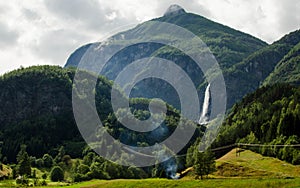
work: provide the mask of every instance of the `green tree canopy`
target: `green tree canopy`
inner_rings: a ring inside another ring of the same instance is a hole
[[[20,148],[20,150],[17,156],[17,160],[18,164],[17,166],[18,174],[23,175],[29,175],[27,176],[31,175],[31,167],[30,158],[27,152],[26,151],[26,145],[21,145]]]
[[[57,166],[53,167],[50,173],[50,177],[51,181],[57,182],[58,181],[62,181],[64,178],[64,172],[61,167]]]

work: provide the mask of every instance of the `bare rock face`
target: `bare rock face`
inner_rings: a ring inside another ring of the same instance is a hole
[[[174,4],[170,6],[164,14],[164,16],[176,15],[179,14],[177,15],[182,14],[187,12],[180,6],[176,4]]]

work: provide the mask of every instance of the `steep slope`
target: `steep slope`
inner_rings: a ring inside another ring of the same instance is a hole
[[[256,90],[269,75],[273,71],[275,67],[284,57],[292,48],[300,42],[300,29],[285,36],[279,40],[270,45],[263,48],[252,54],[244,60],[228,69],[224,72],[224,76],[226,83],[228,95],[228,105],[231,106],[238,100],[247,94],[252,92]]]
[[[236,104],[232,109],[220,131],[220,132],[213,146],[214,148],[229,145],[235,143],[240,143],[263,144],[268,146],[254,147],[252,149],[263,154],[285,160],[294,164],[300,164],[300,153],[298,149],[293,147],[272,147],[267,145],[275,145],[282,144],[291,145],[299,143],[300,131],[300,88],[299,88],[284,84],[276,84],[272,86],[263,87],[245,97],[242,101]]]
[[[26,144],[29,154],[39,157],[45,153],[51,153],[55,152],[55,148],[63,144],[65,145],[69,153],[75,157],[80,156],[82,148],[85,145],[76,126],[72,110],[72,82],[74,74],[74,70],[65,70],[59,67],[47,66],[36,66],[30,68],[15,70],[0,77],[0,101],[1,105],[0,110],[0,140],[3,141],[2,152],[8,161],[14,161],[17,153],[21,144]],[[104,79],[102,81],[104,85],[111,85],[108,81]],[[108,97],[103,96],[103,103],[108,102]],[[73,151],[68,149],[73,145]]]
[[[153,20],[155,20],[174,24],[189,30],[190,31],[201,38],[205,42],[212,52],[216,58],[222,69],[227,68],[241,61],[249,55],[254,52],[260,49],[261,47],[266,46],[266,43],[250,35],[236,30],[224,25],[212,21],[202,16],[190,13],[176,15],[164,16]]]
[[[276,66],[274,70],[266,79],[263,84],[266,85],[270,85],[276,83],[287,83],[299,85],[300,83],[300,41],[298,44],[293,47],[290,51]]]
[[[163,17],[157,18],[139,25],[132,29],[120,33],[112,37],[111,40],[122,38],[130,40],[132,36],[136,37],[147,38],[152,37],[148,31],[155,30],[151,21],[157,21],[171,23],[184,28],[190,31],[201,38],[205,42],[216,58],[222,70],[224,70],[241,61],[249,55],[267,45],[266,43],[254,37],[210,20],[196,14],[188,13],[179,6],[174,6],[176,11],[171,8],[165,13]],[[105,66],[100,74],[105,75],[109,80],[114,80],[120,72],[128,65],[136,60],[148,57],[158,57],[172,61],[182,68],[189,76],[198,90],[199,96],[203,96],[204,91],[207,84],[202,72],[195,64],[191,58],[182,52],[169,46],[155,43],[138,43],[120,51],[111,58]],[[131,97],[160,98],[177,108],[180,108],[180,102],[177,94],[173,87],[169,84],[161,80],[153,79],[148,78],[138,83],[133,89],[131,93]],[[78,66],[79,60],[86,48],[86,45],[75,51],[68,60],[65,67],[74,67]],[[105,44],[97,43],[91,44],[91,48],[96,51],[94,59],[100,53],[102,48],[109,48],[114,49],[115,47],[106,42]],[[96,71],[96,65],[90,63],[87,69]],[[191,45],[191,49],[193,44],[182,44],[187,46]],[[204,100],[200,97],[200,104]],[[235,98],[229,101],[235,101]],[[163,38],[164,36],[157,36]]]
[[[229,27],[212,21],[206,18],[199,15],[194,14],[185,12],[185,10],[181,8],[181,11],[170,14],[166,12],[163,17],[157,18],[151,21],[158,21],[170,23],[177,25],[186,29],[190,31],[201,38],[207,45],[216,57],[221,67],[229,67],[234,64],[240,62],[241,60],[262,47],[267,45],[266,43],[250,35],[236,30]],[[88,44],[81,47],[71,54],[70,58],[67,61],[65,67],[73,66],[76,67],[81,59],[73,57],[81,57],[85,50],[92,44]],[[123,35],[131,35],[130,33],[134,31],[138,31],[140,36],[147,34],[147,28],[152,29],[150,24],[147,24],[150,22],[145,22],[127,31],[122,32],[112,37],[113,38],[117,38]],[[140,32],[139,29],[144,29]],[[149,50],[154,52],[156,50]],[[157,50],[161,46],[158,46]]]
[[[53,156],[57,155],[57,150],[61,145],[65,146],[66,153],[74,157],[81,157],[83,149],[86,145],[79,132],[74,118],[72,102],[73,98],[80,98],[85,99],[85,93],[80,90],[74,84],[73,80],[75,73],[75,69],[65,69],[55,66],[35,66],[24,69],[15,70],[0,77],[0,139],[3,158],[6,157],[8,162],[14,162],[21,144],[26,144],[29,155],[37,157],[42,157],[45,153],[49,153]],[[166,109],[166,117],[153,131],[147,132],[140,132],[131,130],[120,123],[115,114],[119,114],[118,118],[127,118],[126,121],[134,122],[129,114],[133,114],[136,119],[143,120],[148,119],[150,115],[149,106],[149,100],[143,99],[131,99],[129,102],[130,111],[119,107],[114,113],[111,103],[111,96],[112,82],[102,77],[97,77],[97,82],[93,91],[95,95],[95,100],[97,112],[108,133],[117,140],[123,143],[131,146],[144,145],[153,145],[162,141],[169,137],[173,132],[178,124],[180,119],[180,115],[175,109],[168,105]],[[88,90],[89,86],[89,78],[95,78],[94,75],[87,72],[81,72],[85,79],[81,80],[80,83],[83,88]],[[95,144],[106,145],[106,141],[97,137],[104,132],[97,132],[94,128],[88,136],[96,139]],[[204,129],[199,127],[195,132],[187,147],[197,138]],[[153,103],[151,108],[154,112],[154,119],[159,116],[155,112],[160,107]],[[186,126],[197,126],[194,122],[184,120]],[[117,152],[112,147],[106,149],[109,153]],[[125,100],[124,96],[119,93],[118,100]],[[75,90],[72,97],[72,88]],[[88,129],[89,123],[84,127]],[[182,150],[183,154],[187,148]],[[83,114],[87,112],[79,111]]]

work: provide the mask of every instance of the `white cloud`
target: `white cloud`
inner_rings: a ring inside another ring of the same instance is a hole
[[[0,22],[0,48],[4,49],[11,46],[15,44],[18,38],[18,33],[15,31],[11,29],[4,23]]]
[[[86,43],[96,41],[101,38],[108,35],[127,28],[141,22],[157,17],[161,16],[170,5],[175,3],[181,5],[187,12],[191,12],[202,15],[208,18],[253,35],[268,42],[272,42],[287,33],[300,28],[300,1],[296,0],[263,0],[259,1],[255,0],[228,0],[224,1],[216,0],[165,0],[163,1],[155,0],[150,1],[142,0],[45,0],[38,1],[28,0],[24,1],[12,0],[11,1],[0,1],[0,74],[19,67],[40,64],[57,64],[63,66],[70,53],[80,46]]]

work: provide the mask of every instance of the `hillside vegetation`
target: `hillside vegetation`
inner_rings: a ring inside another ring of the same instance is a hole
[[[276,84],[273,86],[267,86],[259,89],[253,93],[248,95],[239,103],[238,103],[233,107],[221,129],[220,133],[212,147],[216,147],[228,145],[235,143],[249,143],[277,145],[290,145],[299,143],[300,129],[299,125],[300,123],[300,88],[284,84]],[[252,149],[264,155],[276,157],[294,164],[300,164],[300,153],[298,149],[293,147],[279,147],[265,146],[263,147],[254,147]]]
[[[297,30],[286,35],[279,40],[270,45],[258,50],[250,55],[242,61],[225,70],[224,73],[228,98],[228,106],[231,106],[244,97],[245,95],[255,91],[255,90],[261,86],[264,81],[270,74],[277,78],[284,77],[280,79],[273,78],[273,81],[266,81],[265,85],[270,84],[274,84],[278,81],[280,82],[297,83],[297,57],[297,49],[298,49],[297,45],[300,41],[300,30]],[[290,71],[286,71],[288,66]],[[288,58],[288,56],[294,59]],[[286,55],[289,53],[290,55]]]
[[[288,83],[296,85],[300,85],[300,42],[292,48],[289,52],[276,66],[274,70],[266,79],[263,84],[266,85],[271,85],[277,83]]]
[[[65,69],[55,66],[34,66],[26,69],[22,68],[6,74],[0,77],[0,101],[1,105],[0,112],[0,161],[5,164],[10,163],[15,163],[19,165],[12,165],[13,172],[9,177],[17,177],[19,167],[25,160],[26,174],[31,177],[30,166],[48,171],[59,165],[66,174],[67,181],[81,181],[95,178],[108,179],[124,178],[167,177],[176,173],[177,166],[184,167],[185,163],[184,157],[178,159],[173,157],[163,163],[141,169],[124,167],[115,163],[110,162],[96,154],[87,145],[81,136],[76,125],[72,109],[72,87],[76,89],[73,97],[85,97],[84,93],[80,93],[73,84],[75,69]],[[149,106],[149,100],[139,98],[129,99],[130,111],[122,108],[116,109],[116,113],[112,110],[111,99],[111,93],[112,83],[103,77],[98,77],[95,89],[95,97],[97,112],[107,131],[112,137],[124,144],[131,146],[151,146],[161,142],[170,136],[176,128],[181,117],[178,111],[171,106],[167,105],[166,117],[159,127],[151,132],[139,132],[131,130],[123,125],[116,117],[117,113],[122,118],[128,118],[131,113],[136,119],[143,120],[148,119],[150,115]],[[105,150],[108,155],[113,156],[112,160],[128,162],[134,159],[135,155],[123,154],[118,158],[117,151],[113,146],[107,144],[102,131],[92,131],[90,137],[96,139],[93,145]],[[183,118],[184,124],[188,126],[194,126],[196,130],[190,142],[182,149],[181,154],[185,154],[189,146],[201,135],[205,128],[193,122]],[[84,79],[79,83],[86,87],[90,79]],[[81,72],[88,78],[95,76],[87,72]],[[125,96],[120,93],[118,100],[125,100]],[[167,148],[162,148],[162,155],[166,155]],[[23,157],[22,161],[18,156],[21,151]],[[175,166],[169,171],[169,165]],[[154,113],[154,120],[159,116]],[[128,121],[132,121],[129,117]]]

